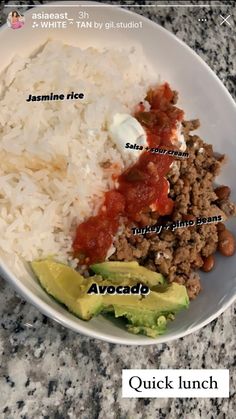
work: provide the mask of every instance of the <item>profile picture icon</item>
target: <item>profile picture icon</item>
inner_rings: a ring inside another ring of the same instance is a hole
[[[23,27],[25,22],[25,20],[24,16],[19,13],[18,11],[14,10],[8,14],[7,23],[8,27],[12,29],[19,29]]]

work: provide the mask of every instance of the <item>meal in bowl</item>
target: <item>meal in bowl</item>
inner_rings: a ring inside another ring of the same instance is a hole
[[[215,264],[214,254],[217,249],[226,256],[234,255],[235,245],[233,235],[224,227],[224,220],[236,214],[235,205],[229,201],[230,189],[226,186],[214,187],[214,180],[225,160],[225,156],[214,154],[212,146],[204,143],[198,136],[189,134],[200,125],[197,120],[186,122],[183,111],[177,107],[177,93],[171,89],[167,82],[160,83],[159,78],[146,62],[141,50],[82,49],[50,40],[29,58],[16,57],[3,74],[0,108],[0,146],[1,164],[0,183],[1,205],[0,228],[1,233],[0,246],[3,251],[15,255],[15,263],[22,259],[28,262],[43,288],[52,296],[83,320],[88,320],[99,313],[124,318],[128,331],[153,337],[165,332],[167,325],[179,311],[188,307],[190,299],[195,298],[202,288],[197,270],[201,268],[206,272],[211,270]]]

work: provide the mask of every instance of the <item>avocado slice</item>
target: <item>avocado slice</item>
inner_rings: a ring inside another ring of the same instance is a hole
[[[165,333],[167,325],[168,320],[165,316],[161,316],[156,319],[156,320],[155,324],[148,326],[140,325],[138,326],[131,323],[128,323],[126,327],[129,332],[135,334],[141,334],[154,338]]]
[[[140,282],[146,285],[150,288],[159,284],[164,284],[164,278],[162,274],[152,271],[144,267],[139,265],[136,261],[128,262],[124,262],[118,261],[114,262],[110,262],[105,262],[97,264],[91,265],[90,267],[96,274],[100,274],[103,278],[108,279],[112,281],[114,286],[116,280],[117,281],[124,279],[128,282],[130,280]]]
[[[151,337],[155,337],[160,334],[163,334],[166,329],[167,322],[173,319],[173,314],[184,308],[187,308],[189,304],[189,298],[185,287],[172,282],[165,292],[158,292],[152,291],[145,297],[138,295],[117,296],[106,294],[104,296],[104,306],[108,308],[109,312],[113,308],[115,317],[126,317],[128,321],[127,328],[131,333],[141,333]]]
[[[138,311],[142,310],[145,314],[145,310],[157,312],[160,316],[162,314],[175,313],[179,311],[184,308],[187,308],[189,304],[189,300],[187,292],[184,286],[173,282],[166,290],[165,292],[159,292],[151,291],[148,295],[144,296],[140,295],[117,295],[105,294],[103,298],[104,298],[104,305],[107,306],[111,305],[115,306],[124,307],[125,310],[134,309]]]
[[[91,295],[87,294],[87,288],[89,285],[89,281],[82,276],[72,268],[68,266],[48,258],[48,259],[32,261],[31,266],[41,285],[45,289],[47,293],[54,297],[58,301],[63,304],[73,313],[84,320],[89,320],[94,315],[98,314],[103,309],[103,299],[102,295],[96,294]],[[95,283],[95,276],[93,281]]]
[[[188,307],[189,301],[186,289],[184,286],[174,283],[161,285],[158,278],[154,276],[154,280],[141,281],[139,276],[137,280],[129,273],[130,277],[128,279],[125,272],[127,268],[117,277],[113,278],[107,277],[104,279],[99,275],[95,275],[89,278],[85,278],[69,266],[57,262],[49,258],[42,260],[38,260],[31,263],[31,267],[38,278],[41,285],[47,292],[57,300],[62,303],[73,313],[84,320],[88,320],[93,316],[101,312],[108,312],[116,317],[125,317],[127,320],[127,326],[128,331],[135,334],[139,333],[154,337],[165,332],[167,324],[169,320],[173,320],[174,314],[184,308]],[[151,290],[148,295],[132,294],[88,294],[88,291],[92,284],[105,285],[132,285],[139,282],[144,282]],[[132,262],[136,268],[141,268],[136,262]],[[147,269],[143,268],[152,274],[156,274]],[[100,267],[97,272],[101,271]],[[153,284],[151,289],[150,283]],[[105,264],[97,264],[97,266]]]

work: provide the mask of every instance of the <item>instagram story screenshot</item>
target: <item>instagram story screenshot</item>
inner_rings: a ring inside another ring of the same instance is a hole
[[[12,1],[0,2],[0,341],[0,377],[1,401],[0,414],[1,418],[80,419],[163,419],[234,418],[235,373],[236,221],[236,1]]]

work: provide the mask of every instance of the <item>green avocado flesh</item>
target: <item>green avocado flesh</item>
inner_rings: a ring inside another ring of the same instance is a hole
[[[189,301],[185,286],[173,283],[164,292],[158,293],[160,292],[151,291],[147,296],[133,295],[122,296],[105,294],[104,297],[104,303],[105,307],[113,308],[115,317],[125,317],[129,322],[127,326],[128,330],[133,333],[140,333],[145,334],[148,336],[154,337],[165,332],[167,323],[170,319],[168,314],[173,314],[178,312],[183,309],[188,307]]]
[[[129,332],[137,334],[144,334],[151,337],[155,337],[164,333],[168,322],[174,318],[174,314],[183,309],[188,307],[189,301],[186,289],[184,286],[174,283],[167,285],[159,285],[164,283],[164,277],[160,274],[151,271],[138,265],[138,262],[107,262],[94,265],[90,268],[97,274],[86,279],[69,266],[57,262],[51,259],[45,259],[32,262],[31,266],[41,285],[46,291],[49,294],[62,303],[73,313],[83,320],[88,320],[97,314],[109,312],[116,317],[122,317],[126,319],[126,327]],[[130,286],[141,282],[150,288],[150,292],[146,295],[136,294],[111,294],[107,293],[103,294],[95,293],[87,294],[92,284],[111,286],[115,286],[119,285]],[[130,271],[127,269],[130,265]]]
[[[82,319],[89,320],[92,316],[97,314],[101,311],[103,302],[102,295],[87,295],[87,280],[77,272],[68,266],[54,261],[50,259],[35,261],[30,264],[41,285],[45,289],[47,293],[54,297],[58,301],[62,303],[73,313]]]
[[[95,264],[89,267],[97,274],[100,274],[103,278],[107,278],[115,283],[115,281],[123,279],[127,280],[138,281],[145,284],[151,288],[156,285],[164,283],[164,278],[162,274],[154,272],[144,267],[139,265],[136,261],[128,262],[121,262],[106,262]]]
[[[155,312],[159,314],[165,314],[171,312],[177,312],[188,305],[188,297],[186,292],[186,288],[182,285],[173,283],[163,292],[159,293],[159,292],[151,291],[148,295],[144,296],[140,295],[113,295],[105,294],[103,298],[104,298],[104,305],[111,305],[123,307],[128,310],[130,308],[134,308],[143,311],[147,310]]]

